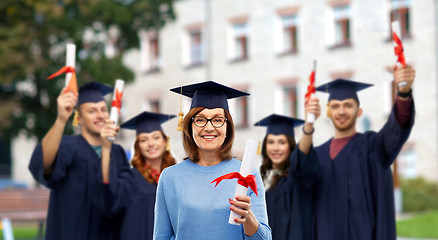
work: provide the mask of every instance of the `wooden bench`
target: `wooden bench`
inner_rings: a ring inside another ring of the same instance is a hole
[[[44,225],[47,215],[48,204],[50,191],[47,189],[39,188],[34,189],[10,189],[0,190],[0,220],[4,218],[8,219],[13,222],[37,222],[39,227],[38,239],[42,239]]]

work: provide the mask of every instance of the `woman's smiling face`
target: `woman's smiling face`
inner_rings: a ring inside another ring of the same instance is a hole
[[[198,127],[192,120],[193,138],[200,151],[209,152],[215,152],[219,150],[224,142],[226,137],[227,123],[225,122],[222,126],[218,127],[214,127],[211,121],[208,121],[204,127]],[[217,117],[221,118],[225,118],[225,110],[221,108],[216,108],[212,109],[205,109],[198,113],[195,117],[203,117],[207,119],[211,119]]]
[[[275,170],[283,161],[288,160],[290,153],[290,147],[286,135],[283,134],[279,135],[268,134],[267,136],[266,145],[266,152],[269,158],[272,162],[272,166]]]

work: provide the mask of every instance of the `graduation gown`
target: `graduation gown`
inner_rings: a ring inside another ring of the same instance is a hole
[[[98,182],[100,186],[96,194],[96,198],[100,208],[108,215],[117,218],[119,222],[119,226],[118,239],[135,239],[152,240],[153,235],[154,217],[155,200],[157,185],[147,182],[138,170],[131,167],[128,171],[124,170],[116,174],[110,174],[110,184],[103,184],[100,176]],[[115,160],[115,156],[111,155],[111,161]]]
[[[96,176],[101,170],[101,160],[95,151],[81,135],[75,136],[63,136],[59,148],[53,167],[53,171],[49,176],[45,176],[44,173],[41,142],[36,146],[30,160],[29,169],[35,179],[40,183],[47,187],[51,190],[50,195],[45,238],[48,240],[70,240],[83,239],[92,240],[113,239],[117,224],[111,219],[103,215],[98,209],[93,201],[93,198],[96,187],[95,180]],[[115,169],[121,169],[129,166],[125,157],[111,163],[111,168]],[[120,146],[113,143],[112,152],[118,152],[119,155],[124,155],[124,149]]]
[[[370,131],[363,133],[357,133],[344,147],[335,158],[331,159],[329,154],[331,139],[322,145],[310,150],[316,152],[321,168],[317,176],[315,199],[315,223],[314,227],[315,239],[334,240],[396,240],[393,186],[391,165],[407,139],[413,126],[415,111],[413,101],[412,103],[410,120],[408,128],[401,128],[395,118],[395,106],[393,109],[387,122],[379,132]]]
[[[272,240],[310,240],[311,236],[313,196],[315,177],[319,169],[319,165],[316,158],[316,156],[313,152],[309,158],[315,158],[313,161],[303,161],[301,166],[297,162],[292,160],[297,158],[292,156],[300,154],[297,148],[291,155],[291,167],[287,176],[280,179],[277,184],[266,191],[266,201],[269,225],[272,230]]]

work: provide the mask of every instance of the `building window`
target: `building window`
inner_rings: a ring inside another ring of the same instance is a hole
[[[228,56],[230,60],[234,62],[237,61],[247,60],[248,58],[248,42],[247,23],[245,22],[240,22],[236,23],[233,23],[230,35],[230,41],[228,49]]]
[[[236,100],[236,118],[234,122],[237,127],[248,127],[248,98],[245,96],[237,99]]]
[[[352,79],[353,77],[354,72],[351,70],[344,70],[346,71],[332,72],[330,74],[330,79],[336,79],[340,78],[345,79]]]
[[[151,112],[158,112],[156,113],[160,112],[160,101],[158,100],[150,100],[149,103],[149,108]]]
[[[298,19],[297,15],[293,14],[295,15],[286,15],[281,17],[282,24],[283,30],[282,28],[283,36],[283,53],[287,54],[288,53],[296,53],[297,51],[297,27]]]
[[[337,47],[350,46],[351,42],[350,23],[350,9],[349,5],[341,5],[333,7],[335,24],[334,29],[334,47]]]
[[[142,111],[159,112],[161,112],[161,94],[157,92],[148,92],[150,93],[145,93],[145,94],[147,97],[141,102],[142,104]]]
[[[234,98],[229,100],[228,102],[230,110],[232,114],[233,121],[236,128],[245,128],[249,126],[249,100],[247,96],[242,96],[244,97]],[[247,92],[248,86],[245,84],[238,86],[232,86],[240,91]]]
[[[194,23],[186,26],[186,30],[183,36],[182,41],[183,39],[182,46],[182,60],[184,67],[189,68],[195,67],[202,66],[204,61],[204,54],[203,33],[202,31],[203,27],[203,23]]]
[[[233,28],[234,28],[235,36],[235,60],[244,60],[248,58],[248,50],[247,52],[248,44],[248,40],[246,31],[247,27],[246,23],[241,23],[243,24],[235,24]]]
[[[414,178],[418,176],[416,165],[416,163],[417,157],[414,148],[414,144],[408,142],[404,145],[397,158],[397,167],[399,175],[400,175],[404,178]]]
[[[294,84],[293,86],[284,86],[283,89],[283,93],[284,99],[283,97],[284,105],[284,115],[293,117],[297,117],[298,115],[298,111],[297,88]]]
[[[155,33],[145,33],[141,35],[141,47],[142,57],[141,55],[142,63],[142,70],[145,72],[155,72],[159,70],[160,68],[160,51],[159,38],[157,34]]]
[[[202,65],[203,61],[203,51],[202,38],[202,34],[200,30],[196,30],[198,31],[193,31],[189,33],[190,37],[190,65],[193,66],[197,66]]]
[[[150,71],[157,70],[159,69],[159,53],[160,55],[159,48],[159,41],[157,36],[155,36],[149,39],[149,48],[150,52],[149,56],[150,66]]]
[[[401,38],[409,38],[411,37],[410,16],[410,7],[411,3],[410,0],[391,0],[390,25],[392,21],[399,21],[401,30]],[[392,36],[392,30],[391,28],[390,36]]]

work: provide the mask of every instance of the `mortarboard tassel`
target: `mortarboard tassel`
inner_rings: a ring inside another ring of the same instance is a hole
[[[327,107],[326,110],[326,116],[329,118],[331,118],[331,114],[329,101],[328,99],[326,106]],[[328,84],[326,84],[326,93],[329,93],[328,88]]]
[[[257,155],[261,155],[261,146],[260,141],[258,141],[257,154]]]
[[[178,120],[177,131],[181,131],[185,130],[183,128],[183,117],[184,115],[182,111],[182,87],[181,85],[181,89],[180,104],[180,112],[178,114]]]
[[[178,114],[179,118],[178,116],[178,120],[177,131],[183,131],[183,115],[184,115],[182,111],[181,110]]]
[[[79,125],[78,120],[78,110],[75,110],[74,113],[73,122],[72,124],[75,128],[76,127]]]
[[[170,151],[170,138],[171,137],[167,136],[167,141],[165,150],[168,151]]]
[[[328,117],[330,118],[331,116],[330,105],[328,101],[326,106],[327,106],[326,114],[327,116]]]

